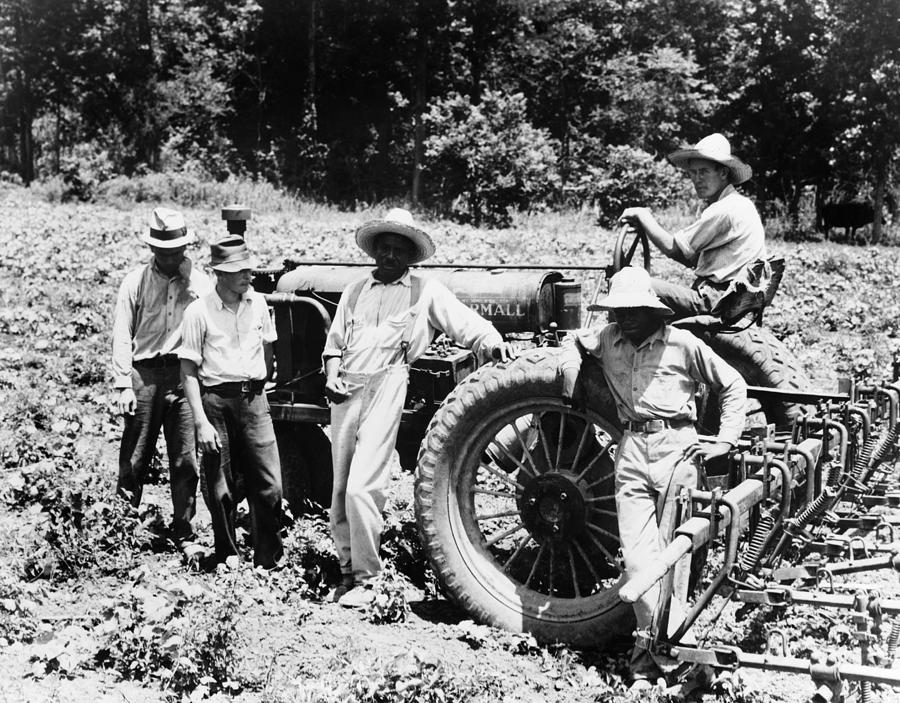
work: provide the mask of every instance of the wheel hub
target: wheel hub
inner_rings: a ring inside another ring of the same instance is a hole
[[[539,475],[527,483],[519,501],[519,507],[524,525],[538,542],[547,540],[562,541],[570,539],[584,530],[586,523],[586,506],[585,497],[576,483],[564,474],[555,473]]]

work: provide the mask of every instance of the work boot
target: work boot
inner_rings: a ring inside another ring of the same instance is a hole
[[[374,588],[369,584],[356,584],[336,601],[338,604],[344,607],[362,609],[369,605],[374,601],[375,595]]]

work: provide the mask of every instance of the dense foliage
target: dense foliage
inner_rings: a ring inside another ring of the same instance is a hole
[[[895,208],[892,190],[900,133],[894,114],[900,97],[900,5],[894,0],[688,0],[676,3],[655,0],[223,0],[0,0],[0,166],[24,180],[55,178],[63,196],[89,200],[109,177],[175,169],[221,179],[236,174],[257,176],[304,195],[346,204],[399,198],[478,221],[503,224],[512,208],[555,205],[579,196],[589,180],[594,202],[619,200],[595,183],[618,179],[603,165],[611,147],[626,147],[659,157],[714,130],[724,131],[755,168],[757,199],[777,202],[796,218],[804,195],[815,192],[817,200],[863,198]]]

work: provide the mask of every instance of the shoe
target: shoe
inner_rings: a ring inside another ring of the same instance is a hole
[[[373,588],[367,585],[357,584],[341,596],[336,602],[343,607],[354,608],[364,608],[369,605],[374,601],[375,595]]]
[[[326,596],[326,602],[336,603],[354,586],[354,582],[352,574],[343,574],[341,583],[336,587],[330,590]]]
[[[649,691],[654,688],[654,684],[649,679],[643,678],[635,680],[628,689],[629,694],[637,694]]]

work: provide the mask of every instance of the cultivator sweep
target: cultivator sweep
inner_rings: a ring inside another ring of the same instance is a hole
[[[786,400],[810,404],[789,428],[777,433],[772,426],[744,436],[732,457],[729,477],[720,477],[732,489],[684,490],[680,498],[683,517],[661,557],[624,583],[619,591],[619,598],[631,604],[660,580],[665,594],[671,590],[671,571],[680,557],[721,540],[724,545],[723,561],[674,633],[667,637],[666,613],[652,630],[638,633],[638,644],[684,661],[731,669],[745,667],[810,674],[817,688],[810,701],[841,701],[843,681],[859,682],[859,701],[871,700],[873,683],[900,686],[900,669],[892,668],[900,641],[900,601],[881,598],[873,585],[851,581],[845,577],[884,569],[900,572],[900,519],[887,513],[900,504],[900,476],[897,471],[900,391],[896,361],[893,382],[878,385],[847,384],[846,392],[838,395],[795,394]],[[852,611],[853,635],[859,650],[858,662],[839,661],[827,653],[803,659],[787,656],[787,633],[776,627],[768,633],[767,654],[748,653],[737,647],[682,643],[682,638],[717,595],[745,604],[783,608],[793,604]],[[751,389],[754,395],[773,391]]]

